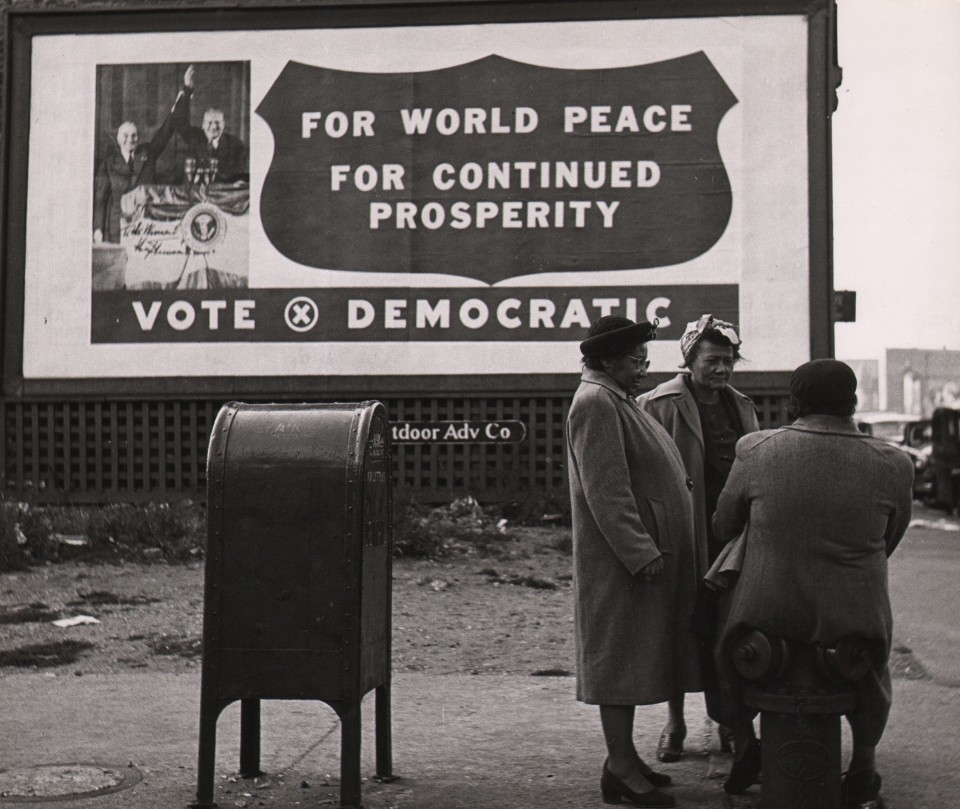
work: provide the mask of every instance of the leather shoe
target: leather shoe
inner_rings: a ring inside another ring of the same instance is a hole
[[[755,738],[750,741],[742,757],[734,761],[730,774],[723,787],[728,794],[739,794],[758,782],[761,770],[761,750],[760,741]]]
[[[677,804],[674,797],[664,793],[656,788],[640,793],[634,791],[609,771],[608,764],[605,761],[601,782],[602,800],[608,804],[620,804],[623,799],[639,807],[673,807]]]
[[[639,770],[645,779],[654,787],[662,787],[671,785],[672,779],[670,775],[656,771],[651,768],[637,754],[636,759]]]
[[[841,783],[841,802],[844,807],[853,807],[858,809],[865,804],[871,805],[877,809],[881,809],[884,805],[883,801],[879,794],[882,780],[879,774],[873,770],[858,770],[851,773],[844,773]]]
[[[676,762],[683,756],[683,744],[686,734],[686,730],[680,731],[672,731],[665,727],[662,733],[659,741],[656,754],[658,760],[665,763]]]

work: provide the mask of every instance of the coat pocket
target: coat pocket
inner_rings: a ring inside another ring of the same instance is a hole
[[[650,523],[646,528],[653,538],[656,544],[661,550],[666,546],[670,545],[669,541],[666,541],[667,518],[665,506],[661,499],[647,497],[646,501],[649,507],[650,519]]]

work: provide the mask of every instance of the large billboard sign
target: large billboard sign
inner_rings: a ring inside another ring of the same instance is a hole
[[[650,353],[654,368],[676,368],[683,325],[706,311],[739,324],[752,371],[785,371],[810,357],[809,20],[804,14],[238,30],[33,35],[30,56],[29,134],[23,280],[23,378],[41,380],[98,378],[511,375],[575,373],[586,328],[604,313],[660,320],[660,334]]]

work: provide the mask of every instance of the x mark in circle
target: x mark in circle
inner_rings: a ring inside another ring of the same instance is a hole
[[[290,300],[284,309],[284,316],[287,326],[295,332],[306,332],[313,328],[319,320],[319,310],[317,304],[311,299],[305,296],[299,296]]]

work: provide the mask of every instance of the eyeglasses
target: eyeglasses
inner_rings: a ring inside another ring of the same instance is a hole
[[[648,369],[650,365],[650,360],[643,358],[635,357],[631,355],[623,355],[627,358],[635,361],[637,366],[637,370],[644,370]]]

